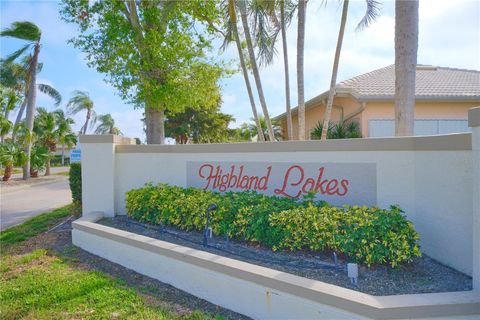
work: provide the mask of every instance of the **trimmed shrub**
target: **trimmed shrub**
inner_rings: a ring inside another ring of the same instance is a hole
[[[411,262],[414,256],[421,256],[418,244],[419,237],[411,222],[407,220],[399,207],[393,206],[388,210],[375,207],[344,206],[340,208],[331,206],[322,201],[314,202],[312,197],[308,195],[304,201],[260,194],[250,191],[236,193],[230,192],[222,194],[195,188],[184,188],[175,186],[147,184],[144,188],[129,190],[126,195],[126,207],[129,216],[138,221],[177,227],[184,230],[202,231],[205,227],[207,207],[212,203],[217,203],[218,209],[210,216],[210,225],[216,235],[228,235],[233,238],[258,243],[276,250],[282,249],[287,250],[335,251],[343,254],[355,261],[370,265],[387,263],[394,267],[401,263]]]
[[[70,163],[69,179],[69,183],[72,195],[73,202],[77,202],[81,203],[82,201],[82,187],[81,168],[81,164],[79,163],[72,163],[71,165]]]

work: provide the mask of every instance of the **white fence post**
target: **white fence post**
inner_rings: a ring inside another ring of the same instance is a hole
[[[115,177],[115,144],[131,144],[132,140],[114,135],[80,135],[80,141],[82,148],[81,162],[82,168],[82,215],[85,216],[92,212],[103,212],[105,216],[115,216],[114,199]]]
[[[473,165],[473,219],[473,290],[480,291],[480,107],[469,109],[469,125],[472,129],[472,143]]]

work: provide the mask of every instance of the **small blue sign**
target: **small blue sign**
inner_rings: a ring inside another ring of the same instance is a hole
[[[70,151],[70,163],[74,163],[81,162],[81,150],[79,149],[74,149]]]

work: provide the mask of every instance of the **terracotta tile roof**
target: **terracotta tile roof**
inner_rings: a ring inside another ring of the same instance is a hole
[[[461,101],[466,100],[480,101],[480,71],[449,68],[426,65],[417,65],[416,76],[416,99],[421,100],[434,100],[438,101],[449,100]],[[336,95],[350,95],[360,101],[387,100],[393,100],[395,88],[395,69],[393,64],[352,78],[338,83],[336,89]],[[312,107],[321,101],[327,99],[328,94],[328,90],[306,102],[306,108]],[[284,113],[274,118],[281,119],[287,115]],[[291,113],[296,114],[298,108],[293,108]]]
[[[468,99],[480,99],[480,71],[466,70],[422,65],[418,65],[416,72],[416,95],[417,99],[459,98]],[[337,91],[342,93],[345,89],[360,100],[393,98],[395,87],[395,71],[394,64],[386,67],[358,76],[342,82],[337,85]]]

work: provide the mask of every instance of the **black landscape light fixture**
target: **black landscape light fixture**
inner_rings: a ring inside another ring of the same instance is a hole
[[[210,212],[213,211],[217,210],[218,206],[214,203],[213,203],[207,208],[206,215],[206,223],[204,233],[203,242],[203,246],[205,246],[205,248],[208,244],[208,238],[212,236],[210,226],[209,228]]]

